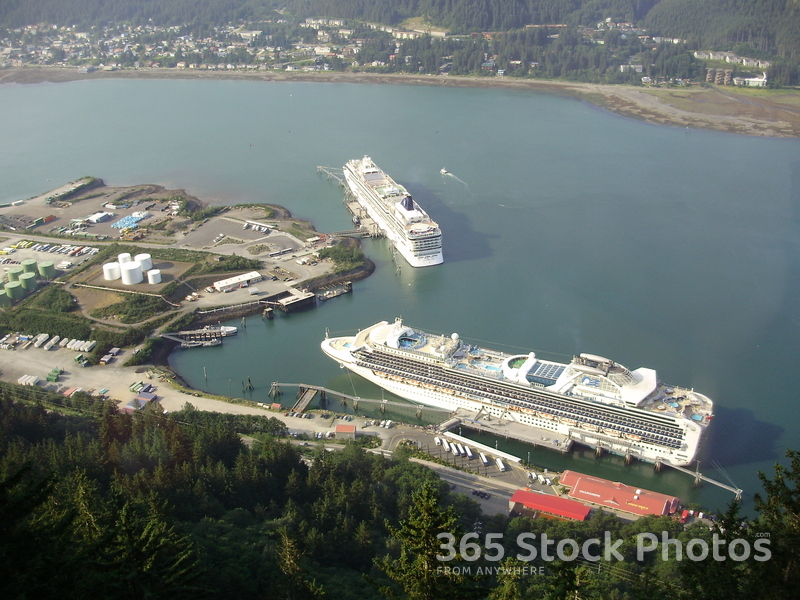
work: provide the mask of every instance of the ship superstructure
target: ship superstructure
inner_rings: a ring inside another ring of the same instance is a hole
[[[405,188],[397,183],[377,166],[370,157],[366,156],[362,159],[349,160],[342,170],[349,188],[359,203],[395,246],[400,253],[411,266],[418,267],[437,265],[443,262],[442,245],[442,235],[438,226],[414,200]]]
[[[412,401],[455,411],[460,409],[499,420],[507,420],[568,436],[574,442],[609,452],[642,460],[683,466],[693,461],[712,416],[713,403],[709,398],[693,390],[665,385],[658,381],[656,371],[644,367],[631,371],[610,359],[590,354],[580,354],[567,363],[542,360],[533,353],[514,355],[465,343],[456,333],[448,336],[430,334],[407,326],[398,318],[393,324],[383,321],[349,337],[327,338],[322,343],[322,351],[342,365],[388,391]]]

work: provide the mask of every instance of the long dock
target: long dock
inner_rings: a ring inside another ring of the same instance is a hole
[[[364,398],[350,395],[323,387],[299,383],[289,383],[273,382],[269,395],[274,396],[282,394],[281,387],[298,388],[298,401],[292,409],[301,412],[306,409],[311,400],[318,392],[322,394],[324,398],[332,397],[337,398],[345,405],[351,404],[356,412],[361,403],[377,405],[380,407],[381,412],[385,412],[386,408],[404,409],[405,410],[414,409],[419,417],[422,410],[446,413],[452,413],[448,410],[411,403],[407,403],[376,399]],[[302,400],[310,391],[314,391],[301,410],[297,410]]]

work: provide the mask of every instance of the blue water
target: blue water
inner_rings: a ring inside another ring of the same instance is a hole
[[[612,358],[631,368],[652,366],[666,383],[694,387],[714,399],[716,416],[700,459],[705,474],[744,487],[747,506],[758,487],[757,470],[770,471],[787,447],[800,448],[799,409],[792,381],[800,337],[800,141],[749,137],[651,125],[622,118],[575,100],[522,91],[338,84],[214,81],[103,80],[60,84],[0,85],[0,202],[27,198],[84,175],[100,176],[112,185],[152,183],[184,189],[212,203],[267,202],[284,205],[297,217],[310,219],[321,232],[351,228],[338,187],[316,173],[316,166],[341,167],[346,160],[368,154],[410,192],[443,228],[445,264],[432,269],[396,271],[384,240],[365,240],[364,249],[377,265],[375,275],[354,285],[354,291],[306,312],[266,322],[249,317],[247,329],[220,347],[173,354],[172,364],[193,386],[241,396],[241,381],[252,378],[254,399],[265,400],[272,381],[306,382],[378,399],[382,391],[340,369],[318,349],[326,331],[338,336],[399,315],[410,325],[515,352],[535,351],[544,358],[567,361],[574,352],[590,352]],[[714,508],[723,506],[732,495],[710,485],[694,490],[688,477],[671,471],[655,475],[649,465],[625,466],[620,459],[576,452],[571,456],[535,449],[530,460],[554,468],[570,468],[672,493]],[[509,443],[515,453],[525,457],[531,448]]]

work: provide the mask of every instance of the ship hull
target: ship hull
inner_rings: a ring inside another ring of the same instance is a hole
[[[360,365],[352,352],[343,347],[354,342],[356,338],[333,338],[322,343],[322,350],[331,358],[347,369],[391,393],[415,403],[448,410],[454,412],[460,409],[476,414],[491,415],[494,419],[510,421],[569,437],[571,441],[593,449],[601,448],[603,452],[637,459],[646,462],[685,466],[693,462],[702,438],[696,431],[684,431],[684,443],[680,449],[669,450],[643,441],[634,435],[592,426],[581,426],[573,420],[556,417],[539,410],[487,401],[475,394],[464,394],[448,388],[444,382],[439,385],[419,381],[411,375],[391,374]],[[335,342],[344,339],[351,340],[345,344]],[[520,390],[526,389],[520,384]]]
[[[411,267],[419,267],[434,266],[443,263],[443,254],[441,246],[432,250],[415,251],[412,246],[412,241],[405,236],[402,229],[388,214],[380,199],[352,170],[345,166],[344,172],[345,180],[350,190],[358,202],[367,212],[369,216],[392,242],[395,247]]]

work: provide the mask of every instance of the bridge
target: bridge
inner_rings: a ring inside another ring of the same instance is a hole
[[[298,388],[297,396],[298,400],[293,407],[292,411],[304,412],[317,393],[322,394],[322,398],[327,400],[328,396],[339,399],[345,406],[352,405],[353,409],[357,411],[360,404],[378,405],[382,413],[387,407],[402,410],[415,409],[417,418],[420,418],[422,410],[451,414],[450,410],[409,403],[357,397],[323,387],[299,383],[287,383],[273,382],[269,393],[273,398],[282,394],[281,387],[293,387]]]

